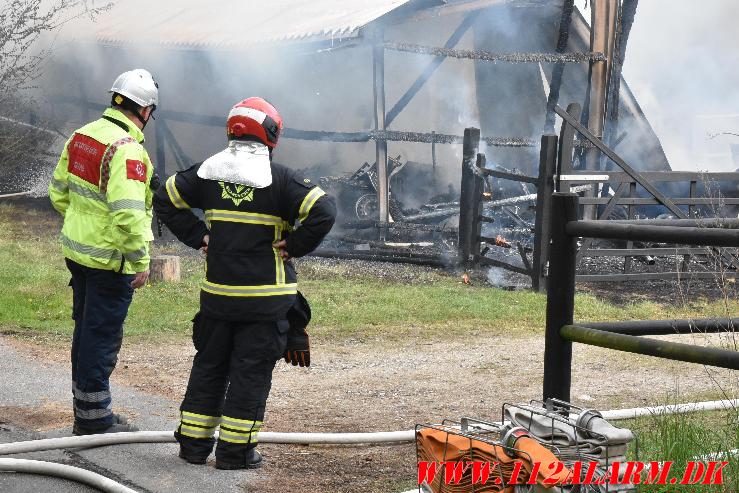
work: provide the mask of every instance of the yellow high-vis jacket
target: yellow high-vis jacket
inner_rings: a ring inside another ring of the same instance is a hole
[[[146,271],[149,266],[149,242],[154,239],[151,228],[152,214],[152,194],[149,185],[153,172],[153,166],[142,144],[145,135],[124,114],[114,108],[107,108],[101,118],[78,129],[66,143],[49,187],[49,195],[54,208],[65,217],[60,239],[64,255],[71,260],[88,267],[131,274]]]

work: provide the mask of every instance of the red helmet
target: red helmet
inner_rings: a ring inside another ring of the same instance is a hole
[[[268,147],[273,148],[277,146],[279,136],[283,126],[283,120],[275,108],[265,100],[259,97],[252,97],[235,104],[229,113],[227,121],[227,133],[230,138],[238,138],[246,136],[254,137]]]

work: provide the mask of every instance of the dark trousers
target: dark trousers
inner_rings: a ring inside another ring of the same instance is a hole
[[[90,268],[66,259],[67,266],[72,275],[73,303],[72,317],[75,322],[71,351],[73,398],[75,421],[80,427],[92,429],[105,427],[111,424],[113,420],[109,378],[117,362],[117,358],[122,342],[124,321],[133,296],[133,289],[130,284],[134,276],[106,270]]]
[[[266,403],[271,388],[272,374],[276,361],[281,358],[286,348],[288,325],[287,321],[236,322],[213,319],[198,314],[193,321],[193,341],[197,352],[194,358],[186,394],[181,406],[182,417],[176,435],[183,452],[191,456],[208,457],[214,444],[213,433],[220,424],[219,439],[216,449],[216,460],[237,464],[243,463],[246,451],[256,446],[256,437],[264,418]]]

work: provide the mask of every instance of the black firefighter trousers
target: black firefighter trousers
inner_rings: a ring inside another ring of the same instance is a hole
[[[285,320],[273,321],[239,322],[214,319],[198,314],[193,321],[193,340],[196,351],[185,397],[180,408],[181,420],[175,435],[180,444],[181,452],[190,457],[205,459],[211,452],[214,444],[214,431],[220,426],[218,443],[216,447],[216,458],[218,462],[239,465],[244,463],[247,450],[256,447],[256,436],[261,428],[265,412],[266,402],[271,388],[272,374],[276,361],[282,357],[286,348],[289,323]]]

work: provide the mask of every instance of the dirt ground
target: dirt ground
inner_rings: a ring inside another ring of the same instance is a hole
[[[500,420],[502,403],[541,399],[544,341],[540,335],[491,336],[472,329],[468,335],[442,339],[416,338],[389,341],[377,336],[338,342],[327,337],[312,338],[311,369],[300,369],[277,362],[264,430],[292,432],[349,432],[407,430],[420,423],[433,423],[468,416],[490,420]],[[361,447],[264,445],[259,446],[266,458],[265,468],[246,473],[238,491],[273,493],[289,491],[385,493],[403,491],[415,486],[415,448],[413,444]],[[735,396],[739,388],[739,373],[578,345],[574,349],[572,388],[573,401],[585,408],[608,409],[719,398],[723,389]],[[148,343],[125,341],[113,379],[118,383],[179,402],[184,393],[194,349],[189,341]],[[663,301],[674,298],[675,284],[663,281],[650,283],[584,286],[580,288],[617,304],[646,300]],[[0,417],[18,426],[41,431],[66,426],[72,418],[68,403],[49,402],[33,413],[20,409],[0,408]],[[69,371],[67,344],[51,344],[15,337],[4,338],[30,357],[59,365],[61,371]],[[720,340],[715,336],[670,336],[664,338],[694,344],[723,342],[725,346],[736,341]],[[27,225],[34,234],[45,235],[49,225],[38,220],[44,213]],[[697,295],[715,299],[725,294],[707,287]],[[123,410],[135,420],[137,410]]]
[[[379,339],[336,343],[329,340],[314,339],[311,369],[301,369],[277,362],[265,429],[271,431],[362,432],[412,429],[416,424],[470,416],[491,420],[499,420],[503,402],[523,402],[541,397],[544,341],[541,337],[504,338],[472,334],[464,340],[412,340],[388,344]],[[344,492],[392,492],[412,488],[415,475],[415,449],[412,444],[362,447],[264,445],[260,447],[268,462],[262,470],[245,473],[242,490],[269,493],[289,491]],[[584,407],[607,409],[657,404],[672,400],[684,401],[715,398],[719,391],[715,381],[737,390],[737,372],[708,370],[699,365],[685,364],[577,345],[574,354],[572,399]],[[183,395],[193,351],[190,343],[169,343],[158,345],[124,343],[113,380],[178,402]],[[45,430],[72,419],[65,403],[50,403],[33,415],[8,412],[0,407],[0,415],[26,428]],[[12,345],[32,356],[67,367],[67,350],[15,339]],[[695,340],[681,342],[704,343],[706,336],[696,336]]]

